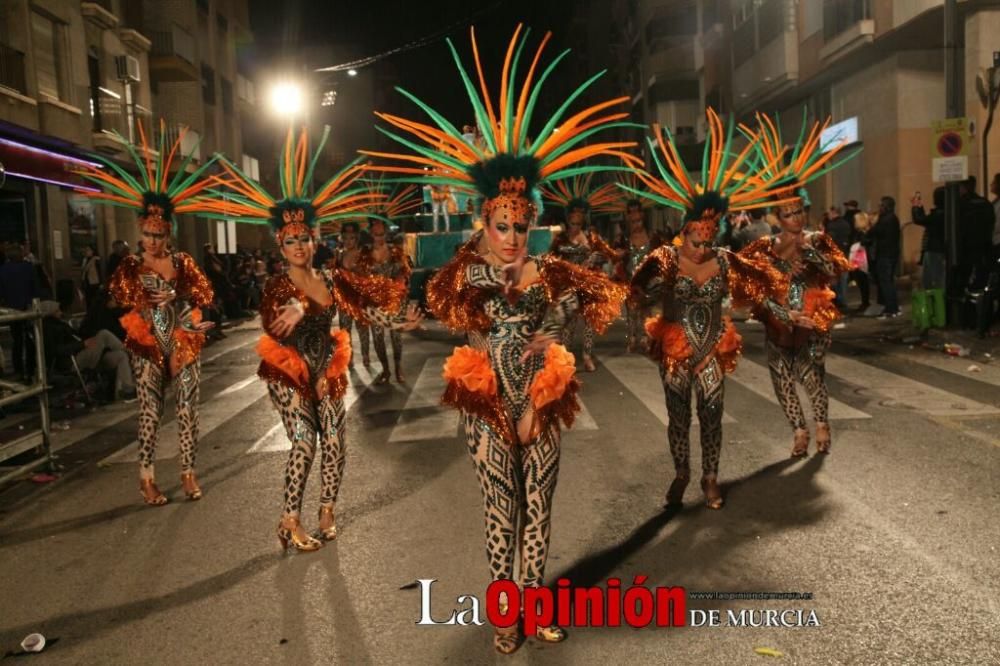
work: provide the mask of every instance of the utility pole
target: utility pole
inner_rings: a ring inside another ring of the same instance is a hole
[[[944,60],[946,96],[946,118],[958,118],[963,110],[962,92],[959,86],[961,79],[960,62],[958,56],[959,30],[957,0],[944,0]],[[946,184],[945,199],[945,230],[947,249],[947,270],[949,293],[949,320],[953,323],[960,321],[963,294],[965,285],[955,285],[951,279],[954,267],[958,264],[958,188],[956,183],[950,181]]]
[[[989,169],[989,154],[988,137],[993,124],[994,115],[1000,96],[1000,85],[997,80],[997,76],[1000,71],[1000,51],[994,51],[993,56],[993,66],[985,70],[985,81],[977,80],[977,87],[979,91],[981,101],[987,112],[986,121],[982,136],[982,179],[984,191],[984,196],[988,198],[990,194],[989,187],[991,180]]]

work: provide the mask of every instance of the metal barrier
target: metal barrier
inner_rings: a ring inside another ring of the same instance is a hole
[[[40,449],[41,457],[0,475],[0,485],[15,477],[43,466],[52,467],[49,406],[42,322],[43,318],[39,300],[35,298],[30,311],[14,314],[0,314],[0,325],[23,321],[33,321],[36,361],[36,375],[32,384],[27,385],[12,381],[0,380],[0,389],[14,392],[10,395],[0,398],[0,407],[21,402],[31,398],[37,398],[39,402],[40,416],[40,428],[25,434],[12,441],[0,445],[0,466],[5,461],[33,449]]]

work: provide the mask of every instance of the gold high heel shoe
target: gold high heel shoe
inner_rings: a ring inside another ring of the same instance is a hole
[[[544,627],[540,626],[536,628],[535,637],[536,639],[544,642],[554,643],[563,642],[566,638],[566,633],[562,628],[555,625]]]
[[[181,472],[181,481],[184,492],[188,500],[195,501],[202,499],[202,492],[198,484],[193,471]]]
[[[702,478],[701,485],[705,498],[705,504],[708,508],[717,510],[722,508],[724,501],[716,478]]]
[[[816,423],[816,437],[817,453],[829,454],[831,446],[831,433],[829,423]]]
[[[301,526],[297,517],[283,518],[278,527],[277,534],[283,550],[287,551],[290,543],[297,551],[308,552],[315,551],[322,547],[322,542],[307,534],[304,538],[299,536],[297,530]]]
[[[525,638],[518,623],[511,627],[503,629],[496,627],[493,641],[495,649],[502,654],[508,655],[518,650],[523,643]]]
[[[793,442],[793,447],[790,456],[793,458],[806,457],[808,453],[809,440],[810,436],[808,430],[795,430]]]
[[[331,525],[325,528],[320,527],[317,532],[318,538],[322,541],[331,541],[335,539],[337,535],[337,528],[335,522],[333,505],[321,505],[319,511],[319,519],[321,526],[325,515],[329,515]]]
[[[168,503],[168,499],[159,489],[156,484],[154,479],[150,478],[140,479],[140,492],[146,504],[152,506],[161,506]]]

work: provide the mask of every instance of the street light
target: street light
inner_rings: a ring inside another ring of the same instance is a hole
[[[349,69],[347,73],[349,77],[353,77],[357,76],[358,73],[356,69]]]
[[[294,82],[286,81],[275,84],[271,90],[269,97],[270,107],[275,114],[293,119],[303,111],[305,106],[305,94],[302,86]]]

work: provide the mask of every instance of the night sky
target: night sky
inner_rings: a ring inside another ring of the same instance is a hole
[[[574,41],[568,18],[572,3],[567,0],[514,0],[471,2],[448,0],[417,2],[380,1],[250,0],[251,22],[255,42],[244,49],[241,57],[260,68],[273,69],[276,63],[286,62],[282,67],[302,71],[321,66],[335,65],[380,54],[447,29],[471,75],[472,62],[468,26],[475,25],[485,74],[495,92],[507,44],[519,20],[532,28],[532,39],[527,49],[533,50],[547,29],[554,33],[542,62],[547,62]],[[473,121],[472,111],[443,35],[437,41],[403,53],[391,55],[359,71],[359,76],[373,76],[375,95],[353,94],[344,73],[311,75],[321,89],[331,84],[338,89],[334,132],[345,149],[355,149],[368,142],[382,140],[367,131],[377,121],[371,113],[376,108],[424,121],[423,113],[391,89],[395,84],[405,88],[459,125]],[[578,68],[578,48],[556,71],[546,86],[540,109],[560,101],[584,79]],[[522,56],[521,74],[525,72],[527,56]]]

